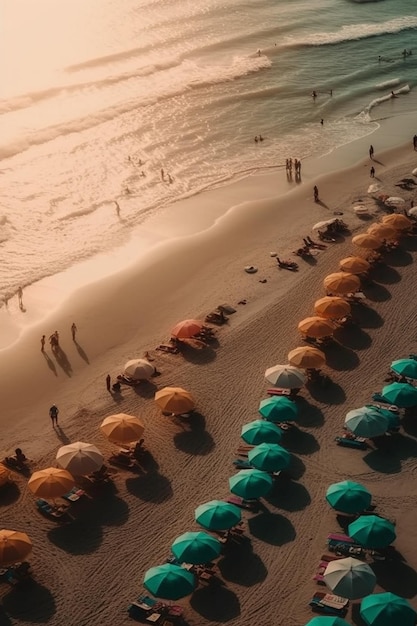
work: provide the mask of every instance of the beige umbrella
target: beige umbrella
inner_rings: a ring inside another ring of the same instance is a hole
[[[396,229],[389,224],[379,223],[375,223],[369,227],[367,231],[368,233],[381,239],[398,239],[398,233]]]
[[[75,485],[75,481],[72,475],[65,469],[51,467],[46,469],[34,472],[28,482],[28,486],[33,493],[40,498],[53,499],[63,495],[72,489]]]
[[[179,339],[190,338],[194,336],[200,332],[205,322],[193,319],[188,319],[182,321],[175,325],[171,332],[171,336],[175,337]]]
[[[370,266],[369,262],[364,259],[360,257],[354,256],[350,256],[343,259],[339,262],[339,266],[342,271],[348,272],[352,274],[360,274],[365,272],[369,270],[371,266]]]
[[[104,457],[97,447],[91,444],[82,442],[76,442],[60,447],[57,453],[56,459],[59,466],[69,472],[74,476],[85,476],[91,473],[99,470],[102,466],[104,461]]]
[[[381,239],[375,236],[368,233],[364,233],[357,235],[352,238],[352,242],[359,247],[368,249],[375,250],[381,247],[382,243]]]
[[[314,347],[310,346],[303,346],[294,349],[288,353],[288,360],[291,365],[302,368],[319,368],[324,365],[326,361],[325,354],[321,351]]]
[[[32,543],[27,534],[18,531],[2,529],[0,532],[0,565],[5,567],[24,560],[30,553],[32,549]]]
[[[134,359],[127,362],[124,367],[124,375],[134,380],[148,380],[155,372],[155,367],[145,359]]]
[[[404,215],[400,214],[391,214],[383,217],[382,222],[387,225],[389,225],[396,229],[402,230],[410,228],[414,224],[411,220]]]
[[[360,288],[360,279],[356,275],[345,272],[339,272],[328,275],[325,279],[323,283],[326,290],[334,294],[338,294],[342,295],[358,291]]]
[[[8,482],[9,482],[11,478],[11,474],[8,468],[2,464],[0,464],[0,487],[4,485]]]
[[[327,319],[340,319],[350,314],[351,310],[350,304],[342,298],[338,297],[327,296],[320,299],[315,302],[314,306],[315,314]]]
[[[121,413],[106,417],[100,425],[100,429],[105,436],[111,441],[116,443],[127,444],[134,441],[138,441],[144,433],[144,423],[137,417]]]
[[[155,403],[164,411],[179,415],[190,411],[195,408],[195,400],[189,392],[179,387],[165,387],[155,393]]]
[[[335,324],[328,320],[321,317],[308,317],[303,320],[298,324],[298,328],[301,333],[309,337],[320,338],[332,335],[336,328]]]

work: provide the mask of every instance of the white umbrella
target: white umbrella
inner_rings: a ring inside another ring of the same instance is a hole
[[[406,201],[405,200],[399,197],[394,197],[390,196],[385,200],[385,204],[390,205],[395,205],[402,204]]]
[[[91,444],[82,442],[76,442],[60,447],[57,453],[56,459],[59,466],[67,471],[74,476],[85,476],[91,473],[99,470],[102,466],[104,461],[104,457],[97,447]]]
[[[318,230],[327,226],[335,222],[338,218],[332,218],[332,219],[321,221],[315,224],[312,228],[314,230]]]
[[[417,216],[417,207],[413,207],[408,210],[408,214],[413,216]]]
[[[129,360],[125,365],[123,374],[135,380],[147,380],[154,374],[155,370],[154,366],[145,359],[135,359],[133,360]]]
[[[289,365],[277,365],[265,370],[265,376],[266,380],[275,386],[287,389],[298,388],[302,387],[305,383],[307,379],[303,371],[296,367]]]
[[[357,205],[353,207],[353,209],[354,213],[358,215],[364,215],[369,213],[368,208],[364,205]]]
[[[414,170],[413,168],[412,174],[415,176],[417,176],[417,168],[415,168]]]
[[[379,183],[372,183],[368,188],[367,192],[370,193],[374,193],[381,190],[382,189],[382,185]]]
[[[340,559],[330,562],[326,568],[323,578],[326,585],[333,593],[352,600],[362,598],[372,593],[376,584],[376,577],[373,571],[369,565],[355,558],[347,557],[349,558]]]

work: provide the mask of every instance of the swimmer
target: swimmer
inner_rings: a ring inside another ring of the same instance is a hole
[[[317,96],[317,93],[314,89],[311,95],[314,100]]]
[[[396,98],[397,97],[395,93],[393,92],[395,91],[391,91],[391,98]]]
[[[255,136],[254,140],[257,144],[258,140],[258,136]]]

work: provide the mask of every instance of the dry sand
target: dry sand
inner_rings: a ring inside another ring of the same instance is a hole
[[[52,626],[106,626],[130,624],[125,608],[142,590],[143,575],[149,567],[165,562],[175,536],[195,528],[194,507],[213,498],[226,498],[242,424],[256,418],[258,403],[265,395],[264,369],[285,360],[289,350],[300,344],[296,322],[312,313],[314,300],[324,295],[323,277],[338,268],[338,260],[354,252],[349,237],[318,254],[314,267],[301,261],[299,274],[278,270],[270,250],[288,258],[315,222],[341,211],[352,232],[367,226],[352,213],[353,203],[361,197],[377,219],[384,213],[366,192],[370,181],[367,160],[354,167],[310,182],[281,198],[239,206],[203,233],[162,246],[139,267],[81,290],[51,317],[49,331],[34,327],[13,347],[0,353],[2,443],[7,454],[20,444],[37,470],[54,464],[59,445],[78,440],[94,442],[107,456],[112,448],[97,429],[104,416],[121,411],[142,416],[146,424],[146,444],[152,456],[147,473],[137,477],[121,470],[114,475],[115,492],[85,503],[76,523],[62,528],[38,515],[24,477],[15,474],[16,485],[0,498],[2,526],[26,531],[35,543],[31,559],[37,584],[25,592],[1,585],[0,625],[46,623]],[[371,489],[379,514],[396,519],[398,538],[395,545],[405,559],[394,565],[377,564],[379,588],[401,594],[417,608],[417,532],[415,523],[417,427],[408,419],[388,450],[357,451],[337,448],[333,438],[341,432],[345,412],[369,401],[372,393],[381,389],[390,361],[416,351],[415,261],[417,241],[405,237],[402,250],[387,257],[387,267],[375,275],[376,285],[366,290],[370,309],[360,317],[360,330],[339,332],[340,347],[329,351],[327,371],[334,382],[326,391],[303,389],[299,402],[303,413],[298,427],[284,435],[283,443],[293,454],[292,481],[278,481],[274,492],[265,499],[265,511],[257,515],[245,514],[247,541],[218,560],[218,570],[225,584],[215,590],[200,587],[184,604],[188,621],[194,625],[216,623],[302,626],[312,615],[307,603],[317,588],[312,578],[322,553],[326,552],[326,534],[340,527],[323,497],[329,483],[352,477]],[[169,330],[179,319],[202,316],[224,301],[238,309],[227,325],[217,330],[219,346],[196,355],[165,355],[152,350],[169,336]],[[141,356],[148,349],[162,375],[138,392],[124,387],[120,401],[106,392],[105,375],[118,375],[127,359]],[[187,425],[162,416],[153,402],[154,390],[167,385],[180,385],[191,391],[198,400],[198,413]],[[414,192],[400,190],[394,185],[414,169],[417,156],[406,147],[376,156],[383,192],[411,200]],[[40,351],[39,337],[59,328],[65,357],[58,362],[49,350],[44,357]],[[60,430],[52,430],[47,410],[54,401],[60,407]],[[313,204],[311,188],[316,181],[324,204]],[[75,319],[78,327],[77,344],[71,341],[70,326]],[[347,620],[359,625],[357,604]],[[244,265],[258,265],[257,274],[245,274]]]

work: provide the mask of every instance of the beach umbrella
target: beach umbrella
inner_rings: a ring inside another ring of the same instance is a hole
[[[360,280],[355,274],[344,272],[337,272],[329,275],[324,279],[323,283],[326,290],[336,294],[342,295],[358,291],[361,285]]]
[[[22,532],[11,530],[2,529],[0,532],[0,567],[6,567],[22,561],[29,555],[32,549],[32,543],[28,535]]]
[[[291,365],[277,365],[269,368],[265,371],[265,379],[272,384],[277,387],[285,388],[286,389],[299,388],[304,385],[307,379],[303,371],[298,368]]]
[[[9,469],[4,465],[0,463],[0,486],[2,486],[9,482],[11,478],[11,474]]]
[[[376,193],[376,192],[381,190],[383,186],[382,185],[381,183],[372,183],[368,188],[367,192],[370,193]]]
[[[257,469],[268,472],[276,472],[288,468],[291,460],[291,454],[284,448],[278,444],[261,443],[248,452],[248,460],[251,465]]]
[[[325,364],[326,360],[325,354],[317,348],[310,346],[302,346],[292,350],[288,354],[288,360],[291,365],[301,368],[319,368]]]
[[[391,206],[395,206],[402,205],[405,201],[404,199],[400,197],[390,196],[385,200],[385,204]]]
[[[389,426],[389,429],[395,429],[399,427],[399,411],[397,407],[391,407],[391,409],[373,406],[374,405],[366,405],[367,408],[370,408],[376,411],[383,416],[387,418]],[[391,410],[395,408],[397,410]]]
[[[326,494],[326,499],[332,508],[341,512],[350,514],[359,513],[367,509],[371,505],[372,495],[363,485],[352,481],[346,480],[340,482],[331,484],[328,488]]]
[[[319,230],[328,226],[334,223],[338,218],[332,218],[327,220],[321,221],[315,224],[312,228],[312,230]]]
[[[204,326],[204,322],[199,320],[191,319],[187,319],[178,323],[172,328],[171,332],[171,336],[175,337],[179,339],[190,338],[194,336],[200,332]]]
[[[350,314],[351,310],[350,304],[340,297],[332,296],[325,296],[314,303],[314,310],[317,315],[327,319],[340,319]]]
[[[269,421],[261,420],[255,420],[242,426],[241,438],[247,443],[251,445],[257,445],[261,443],[279,443],[282,438],[282,430]]]
[[[339,617],[331,616],[318,616],[311,619],[305,626],[351,626],[345,620]]]
[[[401,230],[410,228],[413,224],[412,220],[411,220],[402,214],[398,214],[392,213],[394,214],[387,215],[382,218],[382,222],[387,225],[389,225],[396,229]]]
[[[192,411],[195,407],[195,401],[192,395],[187,391],[179,387],[165,387],[155,393],[155,402],[162,410],[167,412],[180,415]]]
[[[368,233],[364,233],[357,235],[352,238],[352,243],[360,247],[372,250],[375,250],[381,247],[382,243],[381,239],[375,236]]]
[[[365,406],[360,408],[349,411],[345,418],[345,426],[357,436],[366,437],[375,437],[383,434],[389,429],[389,422],[387,418],[379,412],[370,407]]]
[[[354,600],[365,597],[374,590],[376,583],[376,577],[373,571],[369,565],[355,558],[348,557],[330,562],[327,566],[323,575],[323,579],[326,585],[333,593],[353,601]]]
[[[238,524],[241,520],[241,510],[236,506],[225,501],[213,500],[198,506],[195,510],[195,519],[200,525],[209,530],[227,530]]]
[[[348,272],[352,274],[360,274],[368,271],[371,267],[368,261],[360,257],[354,256],[350,256],[343,259],[339,262],[339,266],[342,271]]]
[[[407,600],[397,595],[389,592],[373,594],[366,597],[361,601],[360,610],[360,616],[368,626],[391,626],[395,625],[408,626],[415,626],[417,619],[417,613]]]
[[[417,379],[417,360],[408,358],[404,359],[395,360],[391,363],[390,367],[393,371],[399,375],[412,379]]]
[[[202,531],[197,532],[186,532],[175,539],[171,546],[171,550],[173,554],[178,561],[193,564],[202,564],[207,563],[218,557],[222,549],[222,545],[218,539]]]
[[[348,525],[348,535],[358,543],[367,548],[374,549],[378,549],[385,548],[391,544],[396,538],[395,526],[388,520],[375,515],[363,515]]]
[[[54,499],[65,494],[73,488],[75,484],[75,481],[72,475],[65,469],[51,467],[46,469],[37,471],[33,473],[28,482],[29,489],[37,496],[41,498]]]
[[[298,325],[298,330],[303,334],[309,337],[320,338],[332,335],[336,329],[336,325],[331,321],[317,316],[313,316],[303,319]]]
[[[133,359],[135,360],[130,360],[125,364],[123,373],[126,376],[134,380],[148,380],[155,372],[155,367],[145,359]]]
[[[76,442],[60,447],[57,453],[56,458],[58,465],[69,472],[74,476],[85,476],[95,471],[98,471],[102,466],[104,461],[104,457],[97,447],[91,444],[82,442]]]
[[[143,434],[144,430],[144,425],[141,420],[137,417],[121,413],[105,417],[99,428],[105,436],[112,442],[124,444],[139,440]]]
[[[173,564],[167,563],[149,569],[145,574],[143,583],[146,589],[154,596],[168,600],[177,600],[186,596],[192,593],[196,586],[196,580],[194,574],[185,569],[180,566]]]
[[[260,402],[258,411],[264,419],[273,422],[295,421],[298,416],[298,408],[295,402],[284,396],[274,396],[263,400]]]
[[[245,499],[257,499],[267,494],[271,489],[273,485],[273,478],[266,472],[256,469],[245,469],[238,472],[233,476],[229,478],[229,484],[231,492]]]
[[[408,214],[413,216],[417,216],[417,207],[413,207],[408,210]]]
[[[380,239],[398,239],[398,234],[397,230],[388,224],[380,223],[375,223],[368,228],[367,231],[369,234],[375,236]]]
[[[395,382],[383,387],[382,391],[382,395],[388,402],[401,408],[409,408],[417,405],[417,388],[408,383],[403,383]]]

